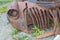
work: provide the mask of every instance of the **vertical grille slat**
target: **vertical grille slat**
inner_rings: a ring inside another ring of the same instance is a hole
[[[31,18],[31,21],[32,19],[34,26],[35,24],[34,19],[32,15],[32,14],[29,9],[26,9],[26,15],[29,14]],[[27,18],[27,17],[26,16],[26,18]],[[28,25],[29,25],[29,24],[28,23]]]
[[[48,24],[47,16],[48,18],[46,11],[47,10],[44,10],[45,16],[45,26],[47,29],[47,24],[48,26],[47,22]]]
[[[37,27],[38,25],[38,21],[36,20],[38,20],[35,13],[34,8],[32,6],[32,10],[34,17],[35,15],[36,23]]]
[[[46,17],[47,21],[46,19],[47,25],[46,23],[48,29],[49,27],[49,17],[48,10],[44,10],[46,11]]]
[[[42,23],[42,27],[44,30],[44,15],[42,9],[40,9],[41,15],[40,13],[41,17]]]
[[[40,26],[39,21],[39,17],[38,12],[36,8],[34,8],[36,13],[35,13],[38,20],[37,19],[38,23],[38,28]]]
[[[39,28],[42,29],[41,18],[40,13],[38,8],[36,8],[37,12],[38,12],[39,24]]]
[[[34,16],[31,8],[29,8],[30,11],[32,16],[33,16],[34,21],[34,25],[36,25],[36,21],[35,16]]]
[[[40,9],[37,11],[39,11],[40,23],[41,24],[40,29],[44,29],[43,28],[42,20],[43,22],[42,15]]]
[[[43,11],[44,19],[44,27],[43,28],[47,27],[46,26],[46,16],[44,11],[46,10],[41,10]]]
[[[49,17],[48,10],[45,10],[46,20],[46,28],[49,28]]]

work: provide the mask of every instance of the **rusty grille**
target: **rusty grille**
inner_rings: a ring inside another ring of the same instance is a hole
[[[53,23],[54,24],[52,29],[52,32],[46,33],[44,34],[40,37],[39,35],[37,38],[43,38],[43,37],[50,36],[50,35],[55,35],[57,31],[57,27],[58,27],[58,19],[60,18],[60,10],[58,6],[55,6],[51,8],[48,7],[46,8],[46,7],[38,6],[38,4],[30,4],[30,2],[22,2],[22,3],[17,3],[17,5],[16,4],[14,4],[15,6],[13,6],[9,9],[9,11],[8,11],[8,18],[14,27],[25,32],[29,33],[30,31],[33,31],[33,30],[31,30],[32,29],[32,27],[36,26],[42,30],[44,30],[45,28],[50,28],[51,26],[50,26],[50,19],[52,19],[53,20]],[[15,12],[15,11],[17,12],[17,16],[13,12]],[[16,8],[16,6],[18,5],[18,7]],[[12,12],[13,14],[11,14]],[[32,5],[34,5],[32,6]],[[13,10],[13,9],[15,9]],[[25,29],[23,30],[23,29]],[[18,9],[19,9],[19,10]],[[10,15],[11,14],[11,15]],[[57,33],[58,34],[58,33]]]

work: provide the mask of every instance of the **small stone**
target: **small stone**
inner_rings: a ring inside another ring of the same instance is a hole
[[[54,40],[60,40],[60,35],[57,35]]]

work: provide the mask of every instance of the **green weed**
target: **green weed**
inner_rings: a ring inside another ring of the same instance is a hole
[[[0,6],[0,14],[4,13],[5,11],[6,13],[6,10],[8,7],[7,3],[6,5],[2,6]]]
[[[0,2],[12,2],[12,0],[0,0]]]
[[[37,36],[43,33],[42,32],[39,28],[38,29],[35,25],[34,28],[32,28],[35,32],[31,35],[33,36]]]
[[[18,33],[19,32],[21,32],[15,28],[14,28],[10,34],[13,36],[14,35]]]
[[[28,40],[28,36],[24,36],[22,37],[18,37],[12,39],[14,40]]]

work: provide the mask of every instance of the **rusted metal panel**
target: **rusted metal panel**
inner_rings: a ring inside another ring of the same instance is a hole
[[[42,30],[44,30],[46,28],[50,28],[49,22],[50,24],[49,20],[50,22],[50,19],[52,19],[54,23],[53,29],[52,30],[54,31],[47,33],[46,33],[39,36],[36,37],[39,38],[40,38],[40,36],[42,37],[41,38],[49,36],[52,35],[54,35],[56,33],[56,29],[58,26],[58,18],[57,14],[60,14],[59,10],[60,10],[59,7],[55,6],[50,8],[51,7],[44,7],[43,5],[43,8],[40,4],[40,6],[37,4],[31,3],[27,1],[23,2],[18,2],[15,4],[16,3],[12,3],[11,7],[10,5],[10,10],[9,8],[7,15],[8,13],[8,18],[14,27],[18,29],[28,33],[32,33],[33,32],[32,28],[35,26],[36,26]],[[58,11],[59,13],[57,13]],[[54,5],[55,5],[55,4],[54,3]],[[60,18],[60,15],[59,16]],[[43,37],[43,35],[44,35],[44,36]]]

